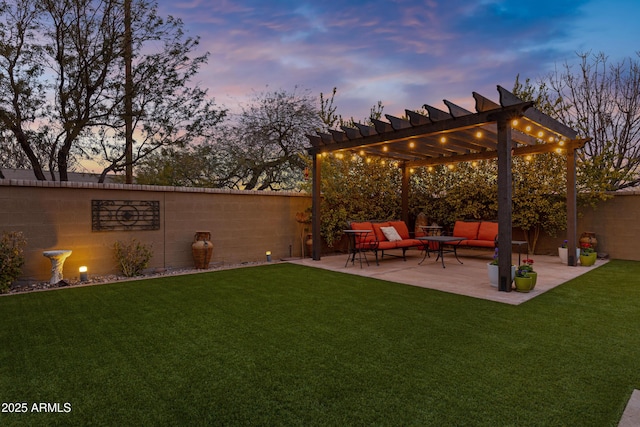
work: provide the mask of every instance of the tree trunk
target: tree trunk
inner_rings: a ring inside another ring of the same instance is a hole
[[[27,156],[32,166],[33,171],[36,178],[38,180],[44,181],[47,180],[45,176],[40,163],[37,157],[30,146],[26,136],[20,126],[13,126],[12,130],[18,142]]]

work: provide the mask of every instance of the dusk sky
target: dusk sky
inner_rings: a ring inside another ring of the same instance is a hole
[[[640,0],[379,0],[372,1],[238,0],[195,0],[181,1],[159,0],[160,14],[181,17],[189,36],[201,36],[201,50],[210,52],[209,63],[201,69],[198,83],[209,91],[219,105],[236,110],[256,93],[281,89],[293,91],[296,85],[316,96],[321,92],[328,94],[337,86],[336,106],[344,118],[366,119],[371,107],[381,100],[385,106],[384,113],[401,116],[405,109],[418,109],[426,103],[445,110],[443,98],[473,110],[472,90],[497,101],[496,84],[511,90],[517,75],[534,80],[566,62],[577,63],[576,52],[605,52],[612,62],[635,56],[640,49]]]

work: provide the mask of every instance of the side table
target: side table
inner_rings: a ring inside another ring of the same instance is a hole
[[[364,249],[358,246],[358,240],[364,240],[369,233],[372,233],[372,230],[356,230],[351,229],[347,230],[343,230],[348,237],[349,243],[349,254],[345,266],[346,268],[350,259],[352,264],[354,264],[356,254],[358,254],[361,269],[362,267],[362,256],[364,255],[365,261],[369,267],[368,259],[366,257],[366,253],[364,253]]]

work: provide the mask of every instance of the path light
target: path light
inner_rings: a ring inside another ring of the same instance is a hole
[[[81,282],[85,282],[88,281],[88,270],[87,266],[80,266],[79,269],[80,276],[80,280]]]
[[[271,251],[266,251],[266,256],[267,262],[271,262]]]

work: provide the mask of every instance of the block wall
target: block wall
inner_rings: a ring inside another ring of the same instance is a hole
[[[113,254],[113,245],[117,240],[126,241],[131,238],[152,245],[153,255],[149,269],[169,269],[193,267],[191,247],[196,231],[210,231],[214,249],[211,265],[234,264],[266,260],[265,251],[271,251],[273,259],[300,255],[299,225],[295,222],[295,213],[311,207],[311,197],[298,193],[243,191],[109,184],[0,180],[0,231],[22,231],[27,238],[26,263],[23,269],[23,280],[47,280],[50,276],[51,262],[41,253],[48,250],[67,249],[74,251],[64,264],[65,277],[77,277],[80,265],[88,266],[90,274],[102,275],[118,273]],[[145,231],[92,231],[92,200],[136,200],[159,201],[160,229]]]

